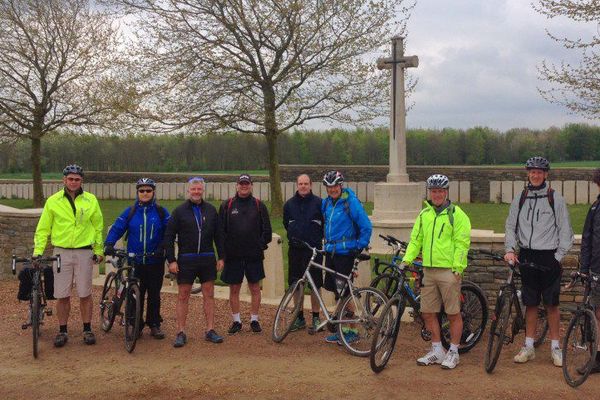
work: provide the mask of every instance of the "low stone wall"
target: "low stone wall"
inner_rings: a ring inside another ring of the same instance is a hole
[[[22,257],[29,257],[33,252],[33,239],[38,220],[41,213],[41,209],[35,210],[18,210],[0,205],[0,278],[6,278],[11,273],[12,254]]]

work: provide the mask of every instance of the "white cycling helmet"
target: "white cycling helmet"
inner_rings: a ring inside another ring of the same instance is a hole
[[[439,174],[434,174],[427,179],[427,189],[448,189],[449,187],[449,180],[447,176]]]

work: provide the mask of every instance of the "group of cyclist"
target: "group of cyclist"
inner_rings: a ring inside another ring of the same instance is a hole
[[[206,323],[205,340],[220,344],[224,339],[214,330],[214,283],[220,270],[221,279],[229,285],[232,322],[227,334],[233,335],[242,330],[239,298],[242,279],[246,276],[251,295],[250,330],[261,333],[258,315],[261,301],[260,282],[265,276],[263,258],[272,233],[268,211],[263,202],[252,195],[252,178],[247,174],[239,175],[236,186],[236,195],[222,203],[219,210],[203,199],[204,179],[196,176],[187,182],[188,199],[170,213],[156,202],[156,183],[147,177],[136,183],[137,195],[135,203],[124,210],[112,226],[105,241],[102,240],[103,220],[96,196],[82,190],[83,168],[71,164],[63,170],[64,188],[47,200],[35,234],[34,257],[42,256],[49,236],[56,252],[63,258],[61,274],[55,273],[55,292],[60,330],[53,343],[58,347],[66,345],[71,288],[74,281],[80,301],[85,344],[96,343],[90,326],[92,307],[91,294],[92,262],[101,262],[104,255],[114,254],[114,246],[123,235],[127,235],[127,252],[135,255],[136,275],[141,281],[142,303],[146,292],[148,297],[145,322],[153,338],[162,339],[166,336],[161,329],[160,296],[165,258],[170,272],[177,274],[178,294],[176,310],[177,330],[174,347],[183,347],[187,341],[185,331],[191,287],[196,278],[201,282]],[[532,157],[526,161],[528,184],[513,200],[506,223],[504,260],[508,263],[535,264],[546,267],[544,271],[522,267],[522,301],[526,308],[526,336],[524,345],[514,359],[515,363],[524,363],[535,358],[534,333],[540,302],[546,307],[550,332],[552,363],[562,367],[562,355],[559,344],[560,315],[558,310],[562,269],[560,263],[573,244],[573,232],[564,198],[548,185],[549,162],[544,157]],[[424,271],[421,294],[421,309],[427,328],[432,334],[431,350],[416,363],[424,366],[440,364],[443,369],[454,369],[459,363],[458,347],[461,339],[460,289],[470,244],[471,223],[465,212],[449,200],[449,178],[436,173],[427,179],[428,197],[414,224],[402,263],[410,264],[421,254]],[[310,176],[304,174],[297,177],[297,192],[284,204],[283,223],[288,235],[289,285],[302,277],[312,253],[302,242],[314,247],[324,243],[326,265],[340,274],[351,275],[355,254],[368,249],[373,226],[354,192],[344,185],[344,175],[338,171],[328,171],[323,178],[328,197],[322,199],[312,193]],[[600,204],[600,195],[587,214],[581,244],[581,272],[600,272],[600,217],[596,211]],[[316,285],[334,293],[337,299],[343,295],[344,285],[329,274],[324,276],[315,269],[312,276]],[[450,322],[451,345],[446,353],[442,346],[437,315],[443,307]],[[320,325],[319,304],[313,295],[311,330]],[[308,328],[303,311],[292,326],[292,331]],[[346,341],[360,340],[351,329],[343,333]],[[600,289],[591,294],[594,304],[600,305]],[[335,334],[326,337],[327,342],[338,343],[341,339]],[[600,188],[600,169],[592,178]],[[592,370],[600,372],[600,359]],[[600,306],[595,315],[600,321]]]

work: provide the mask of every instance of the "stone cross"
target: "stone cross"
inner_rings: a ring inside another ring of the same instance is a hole
[[[406,129],[405,84],[404,73],[406,68],[418,66],[418,56],[404,56],[403,37],[399,36],[392,38],[392,57],[388,58],[381,58],[377,60],[377,65],[378,69],[392,69],[391,102],[390,140],[389,143],[389,171],[387,178],[387,183],[404,183],[410,181],[406,169]]]

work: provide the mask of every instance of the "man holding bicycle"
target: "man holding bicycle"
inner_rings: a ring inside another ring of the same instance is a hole
[[[68,341],[67,325],[70,312],[70,296],[74,281],[80,301],[80,308],[83,325],[83,341],[90,346],[96,342],[95,336],[91,330],[93,264],[101,262],[103,258],[103,244],[102,240],[103,218],[97,199],[94,195],[82,189],[84,172],[80,166],[73,164],[65,167],[63,171],[64,189],[49,197],[46,202],[36,229],[34,240],[35,244],[33,256],[38,258],[44,253],[49,237],[54,248],[54,254],[61,254],[61,270],[59,274],[54,268],[54,296],[57,300],[57,316],[59,323],[59,332],[54,341],[55,347],[63,347]]]
[[[432,333],[432,348],[427,354],[417,360],[417,364],[424,366],[439,364],[445,369],[454,369],[459,363],[458,347],[461,339],[463,323],[460,311],[461,281],[463,272],[467,266],[467,255],[469,250],[471,225],[468,217],[460,207],[452,204],[448,198],[449,179],[445,175],[435,174],[426,179],[430,196],[414,225],[406,252],[402,262],[408,265],[422,252],[424,278],[421,290],[421,312],[427,329]],[[441,333],[437,315],[443,307],[450,323],[451,342],[449,351],[445,354],[441,341]]]
[[[160,312],[160,293],[163,281],[164,271],[164,259],[162,243],[167,222],[170,216],[167,210],[156,202],[155,193],[156,184],[151,178],[141,178],[136,182],[137,198],[134,205],[125,209],[112,226],[105,241],[105,255],[115,255],[114,244],[127,232],[127,252],[135,254],[135,277],[140,279],[140,303],[142,308],[141,315],[143,315],[144,300],[146,292],[148,293],[145,324],[150,328],[150,335],[157,339],[164,339],[165,335],[160,328],[161,321]],[[140,327],[140,335],[143,329],[144,320]],[[154,254],[147,257],[146,254]]]
[[[588,275],[590,271],[600,275],[600,213],[597,212],[600,205],[600,194],[597,199],[590,208],[586,217],[583,230],[581,243],[580,266],[580,272]],[[597,324],[600,328],[600,288],[592,286],[592,291],[590,294],[590,300],[595,309]],[[600,350],[596,355],[595,365],[591,368],[591,373],[600,373]],[[600,189],[600,169],[596,169],[593,176],[593,181]]]
[[[521,268],[522,286],[522,300],[526,308],[526,335],[525,344],[514,358],[515,363],[524,363],[535,358],[534,339],[540,301],[543,301],[547,314],[551,344],[551,357],[555,366],[562,367],[562,354],[559,344],[559,328],[560,324],[559,299],[562,270],[560,262],[572,245],[574,239],[565,200],[560,194],[551,189],[546,181],[550,167],[549,161],[542,157],[532,157],[526,161],[528,184],[521,194],[515,197],[510,207],[505,229],[505,254],[504,258],[507,263],[531,263],[549,268],[544,271],[527,267]],[[519,249],[518,258],[515,252]]]
[[[193,177],[187,182],[188,199],[174,210],[167,226],[164,239],[164,244],[170,272],[177,274],[178,296],[176,308],[177,332],[174,347],[183,347],[187,341],[185,330],[192,286],[196,278],[200,280],[203,299],[203,304],[207,330],[205,334],[205,340],[215,343],[223,343],[223,337],[217,334],[214,328],[214,282],[217,276],[217,270],[223,270],[223,250],[219,227],[218,215],[214,206],[203,199],[204,187],[204,179],[200,177]],[[175,241],[177,237],[178,252],[177,259],[175,253]],[[215,246],[217,251],[217,256],[215,256]]]
[[[372,225],[365,210],[359,200],[350,188],[343,188],[344,176],[340,171],[329,171],[324,175],[323,183],[327,191],[328,197],[323,199],[321,209],[325,223],[324,233],[325,237],[326,266],[343,275],[351,275],[354,264],[355,255],[368,247],[372,230]],[[345,282],[336,278],[331,273],[325,273],[324,288],[329,291],[334,292],[336,300],[344,296],[344,292],[340,292]],[[343,333],[347,342],[352,343],[359,339],[358,334],[351,329]],[[341,339],[336,333],[325,338],[328,343],[339,343]]]
[[[303,277],[312,255],[312,251],[294,240],[301,240],[314,247],[320,247],[323,237],[323,216],[321,212],[321,205],[322,199],[312,193],[310,176],[303,174],[297,177],[297,190],[295,195],[284,204],[283,213],[283,224],[287,232],[289,245],[288,252],[288,284],[291,285]],[[320,324],[319,315],[319,303],[315,295],[311,292],[312,325],[314,330]],[[306,324],[302,307],[300,313],[290,331],[295,331],[306,328]],[[322,287],[323,283],[322,271],[316,268],[311,270],[311,274],[317,288]],[[315,262],[320,263],[321,256]]]

